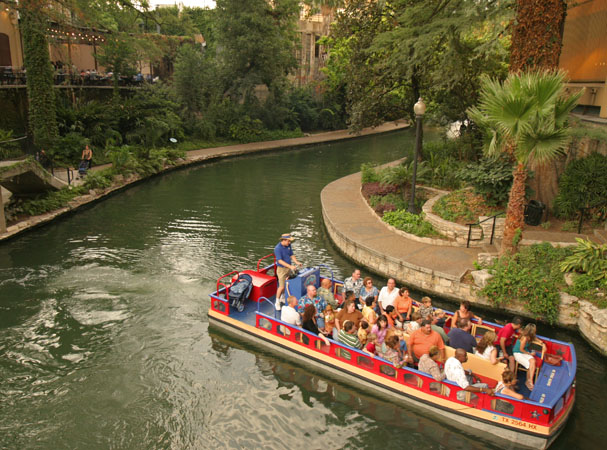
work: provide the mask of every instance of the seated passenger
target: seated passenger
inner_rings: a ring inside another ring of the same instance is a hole
[[[366,299],[370,297],[377,301],[378,296],[379,292],[373,285],[373,280],[369,277],[365,277],[363,281],[363,286],[359,293],[359,298],[362,304],[366,304]]]
[[[377,344],[380,345],[384,342],[388,331],[388,321],[385,315],[381,315],[378,319],[376,324],[372,328],[371,332],[377,335]]]
[[[427,319],[432,321],[432,329],[438,333],[441,337],[443,340],[444,344],[449,344],[449,338],[443,327],[438,325],[439,318],[436,314],[436,310],[433,315],[426,317],[429,318]],[[440,311],[442,310],[437,310]]]
[[[527,380],[525,384],[530,391],[534,389],[533,379],[535,372],[536,364],[534,355],[530,348],[530,344],[535,341],[538,341],[536,335],[536,324],[527,324],[521,333],[521,336],[514,346],[513,353],[515,360],[521,365],[527,369]]]
[[[454,314],[452,321],[452,323],[456,323],[461,318],[467,319],[470,321],[476,317],[478,324],[482,324],[482,319],[470,311],[470,302],[465,300],[461,302],[460,307]]]
[[[324,313],[325,327],[325,332],[330,336],[335,326],[335,314],[331,305],[329,304],[328,304],[325,309]]]
[[[393,363],[395,367],[399,368],[406,364],[409,360],[408,355],[400,356],[402,355],[399,351],[400,345],[400,341],[397,335],[390,335],[378,349],[378,356],[389,361]]]
[[[331,290],[332,286],[331,280],[324,278],[321,282],[318,290],[317,295],[323,299],[327,305],[331,305],[332,308],[336,309],[338,305],[337,301],[334,296]]]
[[[457,328],[452,328],[448,335],[449,341],[449,346],[455,348],[463,348],[467,353],[472,353],[477,344],[475,337],[470,334],[472,326],[468,319],[459,319],[456,323]]]
[[[367,341],[368,334],[370,330],[369,324],[364,320],[362,320],[358,329],[357,334],[362,346],[365,346]]]
[[[493,344],[497,337],[496,333],[492,331],[487,331],[480,340],[474,350],[474,354],[486,360],[488,360],[494,365],[498,363],[498,353],[497,348],[494,347]]]
[[[354,348],[361,349],[362,347],[361,343],[356,334],[356,329],[353,322],[346,320],[343,327],[340,331],[338,337],[338,341],[343,344]]]
[[[411,335],[414,331],[418,330],[421,326],[422,318],[419,312],[417,311],[412,314],[411,318],[412,320],[406,324],[405,330],[407,334]]]
[[[329,341],[319,328],[318,328],[316,320],[316,307],[312,304],[307,304],[304,309],[302,324],[302,328],[322,338],[326,345],[330,345]]]
[[[362,310],[363,317],[372,327],[377,321],[378,316],[375,311],[376,303],[375,299],[372,297],[368,297],[365,301],[366,303]]]
[[[301,314],[303,314],[305,306],[308,304],[313,304],[315,307],[317,316],[316,317],[317,323],[320,328],[324,328],[324,319],[323,314],[326,307],[326,302],[322,298],[317,295],[317,291],[315,286],[311,284],[307,286],[306,291],[307,291],[306,295],[299,299],[297,307],[297,311]]]
[[[295,307],[297,306],[298,301],[295,296],[290,296],[287,300],[287,305],[282,306],[281,315],[281,321],[285,322],[291,325],[301,327],[302,323],[300,314],[296,311]]]
[[[392,328],[396,326],[396,323],[398,319],[398,314],[393,305],[389,305],[385,307],[383,315],[387,318],[388,322],[389,328]]]
[[[419,313],[422,318],[424,318],[434,313],[433,312],[432,301],[430,297],[426,296],[422,298],[421,304],[418,310]]]
[[[409,338],[409,345],[408,352],[410,360],[417,362],[421,356],[429,352],[430,347],[437,346],[441,353],[441,361],[445,359],[445,345],[440,335],[432,330],[431,321],[425,319],[422,323],[421,328],[412,333]]]
[[[502,374],[502,381],[499,382],[496,387],[495,392],[496,393],[514,398],[520,400],[525,399],[523,395],[516,392],[515,388],[517,381],[515,373],[506,368]]]
[[[363,350],[366,353],[370,354],[371,356],[375,356],[376,354],[376,347],[377,335],[374,333],[369,333],[367,337],[367,343]]]
[[[407,289],[403,287],[399,290],[399,294],[394,302],[394,306],[399,316],[399,323],[403,324],[411,319],[412,307],[413,302],[411,298]]]
[[[442,328],[444,328],[447,318],[447,316],[445,312],[441,309],[435,309],[434,312],[434,316],[436,319],[436,325]]]
[[[487,383],[470,383],[469,376],[472,377],[471,373],[467,374],[462,365],[468,360],[467,352],[461,348],[455,349],[455,355],[446,360],[445,367],[445,375],[447,380],[454,382],[465,391],[485,393],[493,395],[494,391],[488,387]],[[462,390],[457,393],[457,399],[464,402],[465,394]]]
[[[337,313],[335,323],[335,327],[333,330],[333,335],[335,340],[337,340],[337,337],[342,328],[343,324],[347,321],[351,321],[355,328],[355,333],[358,328],[363,317],[361,312],[357,310],[354,301],[351,299],[346,300],[342,309]]]
[[[437,363],[440,357],[440,351],[437,346],[433,346],[429,348],[429,353],[422,355],[419,361],[418,368],[419,371],[430,374],[437,381],[441,381],[445,379],[445,374],[439,367]]]

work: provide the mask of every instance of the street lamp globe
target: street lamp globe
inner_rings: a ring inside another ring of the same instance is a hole
[[[422,116],[425,114],[426,108],[426,104],[424,103],[422,98],[420,97],[417,102],[414,106],[414,112],[416,116]]]

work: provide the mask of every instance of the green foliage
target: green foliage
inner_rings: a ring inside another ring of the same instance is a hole
[[[461,183],[457,177],[457,172],[456,168],[462,165],[460,149],[460,139],[455,140],[431,141],[424,143],[422,150],[422,157],[428,167],[427,180],[428,184],[434,187],[450,189],[458,188]]]
[[[34,198],[25,200],[16,200],[12,206],[11,204],[11,215],[23,214],[32,215],[39,215],[51,211],[59,209],[65,206],[75,197],[85,192],[83,188],[78,188],[70,189],[66,188],[58,191],[54,191],[40,195]]]
[[[394,211],[389,211],[384,213],[382,220],[400,230],[422,237],[436,237],[441,235],[432,227],[432,225],[424,220],[424,214],[414,214],[402,209]]]
[[[568,222],[564,222],[561,227],[561,230],[565,232],[569,232],[573,231],[577,229],[577,223],[574,221],[566,221]]]
[[[490,156],[481,159],[478,163],[470,164],[459,170],[457,175],[462,181],[471,185],[476,193],[483,196],[486,200],[488,204],[493,206],[504,205],[507,201],[513,178],[513,170],[511,162],[506,158],[502,156]]]
[[[600,244],[587,240],[576,238],[578,244],[574,249],[572,254],[561,262],[560,267],[563,272],[568,272],[575,271],[585,273],[595,281],[598,281],[607,279],[607,244]]]
[[[461,189],[452,192],[440,198],[433,206],[433,213],[446,220],[462,224],[477,222],[479,216],[491,216],[499,212],[494,206],[488,203],[481,197],[472,193],[466,189]]]
[[[0,160],[10,159],[22,156],[22,153],[20,147],[17,142],[11,140],[15,139],[14,138],[12,130],[7,131],[0,128]]]
[[[607,201],[607,156],[597,153],[593,153],[586,157],[572,161],[566,168],[559,180],[559,190],[554,202],[554,213],[559,217],[570,219],[574,218],[578,213],[580,207],[586,207],[598,205]],[[602,210],[604,216],[607,205],[602,204]],[[595,212],[600,214],[601,210],[599,206]]]
[[[402,195],[391,193],[382,196],[376,195],[370,197],[368,202],[371,207],[375,209],[378,205],[392,205],[394,210],[403,210],[407,208],[407,205],[403,199]]]
[[[560,261],[570,253],[570,249],[553,247],[548,243],[544,243],[522,248],[518,254],[511,256],[504,256],[494,262],[488,269],[493,276],[481,291],[495,306],[506,306],[516,301],[522,303],[530,313],[537,315],[550,323],[555,323],[558,318],[560,300],[559,289],[563,281],[559,265]]]
[[[112,183],[113,177],[113,173],[112,169],[105,169],[100,171],[88,171],[83,185],[87,191],[97,189],[104,189],[110,187]]]
[[[382,169],[379,175],[381,184],[406,186],[410,185],[413,177],[414,167],[415,160],[409,162],[405,159],[404,161],[396,166],[389,166]],[[416,183],[422,183],[428,180],[430,172],[426,162],[422,161],[417,163]]]
[[[607,308],[607,279],[603,278],[602,280],[596,280],[588,274],[577,274],[573,280],[573,285],[566,288],[567,293],[583,299],[591,301],[596,306],[600,308]]]
[[[377,165],[370,163],[363,163],[361,166],[361,183],[363,184],[379,182],[380,181],[380,177],[377,169]]]

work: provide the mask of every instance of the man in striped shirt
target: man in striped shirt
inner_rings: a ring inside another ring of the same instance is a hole
[[[363,347],[356,333],[356,329],[353,322],[349,321],[346,321],[343,326],[338,335],[338,341],[344,345],[360,349]]]

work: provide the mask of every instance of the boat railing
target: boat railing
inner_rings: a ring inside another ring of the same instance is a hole
[[[261,261],[267,258],[272,257],[273,257],[273,264],[270,266],[266,266],[265,270],[267,271],[270,267],[275,266],[276,262],[276,259],[274,253],[272,253],[267,255],[266,255],[259,259],[257,263],[257,272],[260,272],[260,267]]]
[[[217,280],[216,293],[218,296],[220,291],[220,286],[224,286],[225,291],[226,299],[228,295],[229,286],[219,280],[235,274],[239,274],[239,271],[233,271],[229,273],[222,276]]]
[[[278,312],[280,311],[275,309],[275,304],[270,300],[266,297],[262,296],[258,298],[260,299],[257,303],[257,312],[260,313],[261,306],[262,302],[266,302],[271,305],[274,311],[275,319],[278,319]]]
[[[333,357],[337,360],[333,365],[341,368],[345,365],[355,367],[357,371],[365,371],[389,380],[396,385],[388,387],[394,389],[411,388],[417,391],[421,391],[419,397],[432,395],[477,409],[494,411],[498,413],[504,423],[515,423],[522,420],[544,426],[549,424],[552,410],[546,405],[527,400],[520,400],[500,395],[496,396],[466,391],[460,388],[457,384],[447,380],[437,381],[430,375],[407,366],[396,367],[390,362],[377,356],[373,356],[330,339],[328,346],[321,338],[314,334],[262,313],[258,311],[256,319],[257,328],[307,348],[313,352]],[[542,408],[542,414],[537,413],[538,406]],[[312,352],[309,357],[314,357]],[[322,359],[326,364],[326,359]]]

